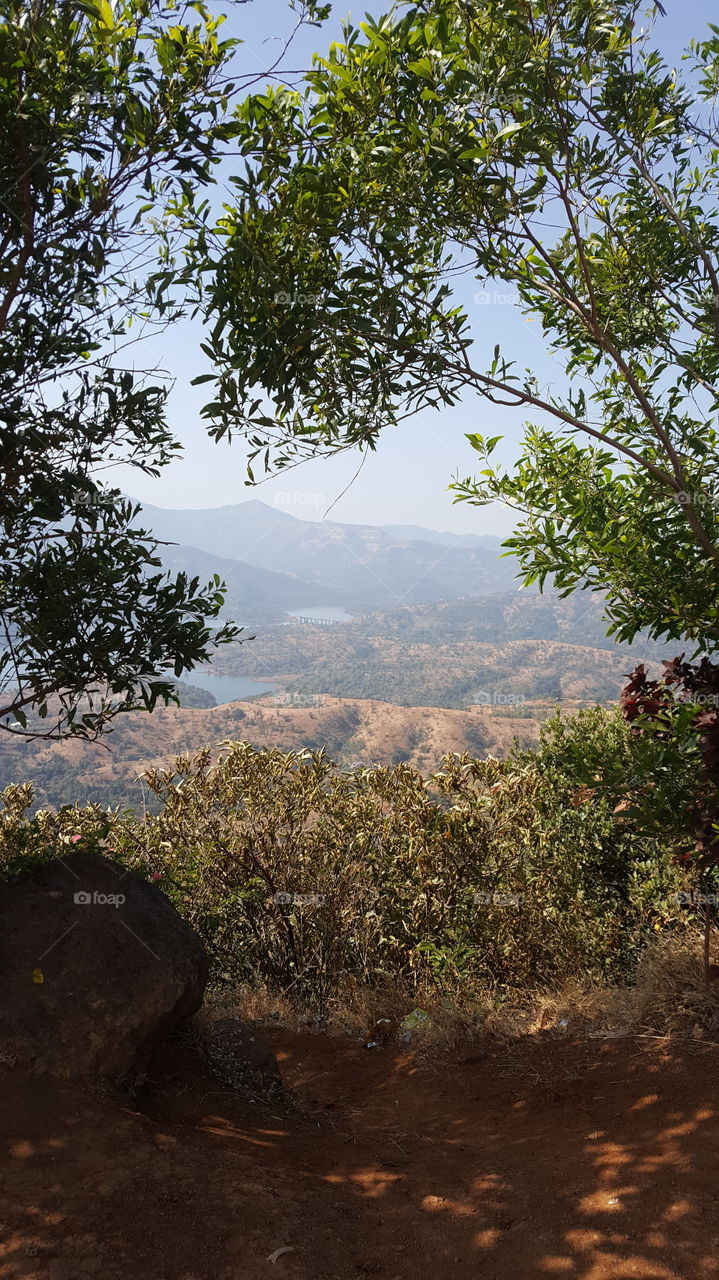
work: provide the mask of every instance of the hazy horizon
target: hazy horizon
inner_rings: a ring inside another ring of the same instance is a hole
[[[290,510],[289,506],[280,500],[284,495],[280,492],[277,496],[278,501],[267,501],[254,493],[250,496],[239,499],[235,502],[226,502],[208,505],[203,503],[199,506],[181,506],[169,505],[156,501],[142,500],[135,494],[126,494],[130,501],[142,503],[143,508],[162,510],[168,512],[182,512],[186,511],[209,512],[223,510],[253,502],[258,502],[268,509],[289,515],[298,520],[319,521],[326,518],[337,524],[388,528],[395,527],[400,528],[413,527],[431,532],[449,535],[456,533],[458,537],[462,537],[462,531],[439,528],[423,519],[417,520],[396,520],[386,521],[339,519],[333,511],[326,517],[322,514]],[[494,536],[483,533],[477,536]],[[477,533],[471,529],[464,532]]]

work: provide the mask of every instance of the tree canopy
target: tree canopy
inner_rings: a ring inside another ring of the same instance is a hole
[[[207,219],[215,170],[224,149],[227,108],[248,83],[231,79],[235,40],[221,38],[222,19],[200,0],[180,6],[168,0],[0,0],[0,625],[0,724],[18,733],[96,735],[116,713],[175,696],[170,670],[179,675],[240,634],[236,626],[215,624],[224,600],[219,577],[207,584],[163,572],[156,541],[137,523],[138,508],[103,482],[107,469],[121,462],[154,476],[174,458],[179,447],[166,418],[167,382],[134,371],[127,347],[152,326],[169,324],[185,307],[190,268],[183,254],[189,235],[196,239]],[[299,10],[298,22],[310,16],[312,5]]]
[[[524,581],[605,590],[610,631],[626,642],[645,627],[654,637],[687,638],[698,649],[719,645],[719,463],[716,446],[719,403],[719,227],[717,223],[719,27],[692,45],[683,75],[670,68],[653,48],[644,5],[628,0],[425,0],[348,28],[296,91],[281,86],[250,95],[236,108],[235,131],[247,165],[234,179],[236,199],[226,210],[206,303],[212,326],[205,347],[217,369],[215,395],[205,412],[216,437],[244,433],[266,466],[286,466],[307,455],[351,447],[374,448],[381,430],[422,408],[452,405],[470,390],[492,404],[523,406],[531,415],[517,467],[505,473],[492,460],[497,438],[470,437],[482,461],[480,476],[455,479],[456,500],[509,503],[521,513],[509,545],[520,557]],[[513,288],[560,366],[555,385],[547,388],[522,363],[522,353],[490,348],[485,359],[454,286],[462,274]]]

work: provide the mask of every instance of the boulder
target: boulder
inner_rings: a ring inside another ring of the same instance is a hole
[[[0,890],[0,1061],[63,1078],[129,1075],[143,1070],[157,1046],[175,1026],[192,1016],[201,1005],[207,978],[207,959],[200,940],[159,889],[117,863],[94,854],[75,852],[35,869]]]

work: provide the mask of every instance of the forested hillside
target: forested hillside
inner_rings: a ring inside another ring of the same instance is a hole
[[[423,705],[461,708],[475,702],[519,702],[523,699],[613,701],[618,698],[624,675],[640,660],[657,661],[674,650],[640,638],[633,646],[617,645],[607,635],[600,597],[587,593],[563,600],[555,591],[544,595],[522,591],[392,609],[327,628],[304,625],[256,629],[256,638],[241,647],[228,647],[215,664],[215,670],[278,680],[285,688],[302,693],[329,693],[340,697],[373,698],[408,706]]]

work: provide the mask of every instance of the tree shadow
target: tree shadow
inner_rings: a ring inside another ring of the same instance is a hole
[[[267,1034],[294,1098],[293,1105],[251,1103],[186,1063],[158,1079],[139,1110],[138,1099],[19,1081],[11,1071],[2,1079],[2,1163],[0,1175],[0,1276],[5,1280],[72,1280],[95,1275],[111,1280],[247,1280],[275,1274],[299,1280],[376,1276],[392,1280],[547,1280],[711,1280],[719,1275],[717,1221],[719,1156],[714,1080],[719,1058],[716,1047],[672,1048],[630,1038],[612,1042],[535,1040],[515,1046],[488,1045],[457,1062],[420,1065],[409,1053],[370,1052],[348,1042],[276,1029]]]

